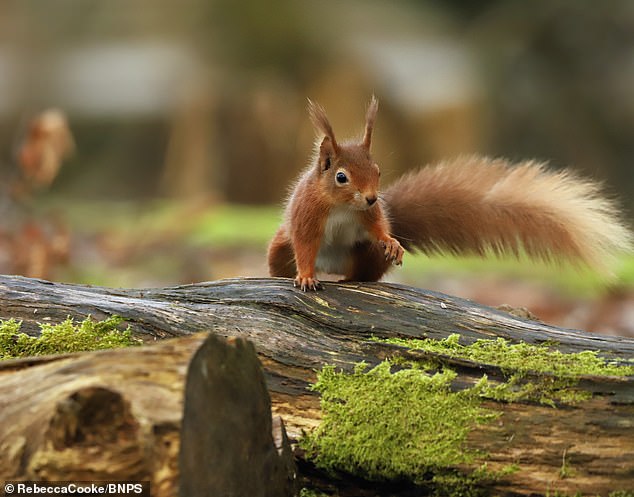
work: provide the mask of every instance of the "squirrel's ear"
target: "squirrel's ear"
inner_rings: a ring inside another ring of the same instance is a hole
[[[325,138],[329,139],[332,150],[336,153],[338,150],[338,145],[332,128],[326,115],[325,111],[322,106],[308,99],[308,109],[310,117],[317,131],[324,134]]]
[[[365,131],[362,144],[365,148],[370,149],[372,134],[377,113],[378,109],[378,102],[377,98],[373,95],[372,97],[366,113],[366,120]]]
[[[321,171],[329,170],[333,158],[337,155],[339,148],[332,129],[323,107],[309,99],[308,102],[308,110],[312,121],[317,131],[325,135],[319,147],[319,167]]]
[[[319,156],[318,163],[320,171],[324,171],[328,170],[331,166],[332,160],[336,154],[336,150],[333,146],[333,143],[329,136],[325,136],[322,141],[319,148]]]

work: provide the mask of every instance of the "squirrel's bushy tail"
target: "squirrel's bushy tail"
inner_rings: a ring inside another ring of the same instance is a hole
[[[497,255],[509,254],[517,256],[524,252],[530,257],[547,260],[567,260],[584,264],[607,274],[617,252],[632,250],[632,235],[620,218],[619,210],[613,201],[603,195],[599,184],[580,178],[568,171],[548,171],[543,164],[529,161],[513,165],[504,160],[478,157],[464,157],[427,167],[404,176],[388,187],[383,195],[388,210],[394,236],[409,251],[419,250],[425,253],[447,252],[454,254],[471,254],[482,255],[491,252]]]

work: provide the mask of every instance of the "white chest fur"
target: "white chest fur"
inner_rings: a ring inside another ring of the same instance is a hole
[[[332,209],[326,223],[316,262],[316,269],[321,272],[342,274],[346,273],[349,269],[351,250],[356,243],[369,239],[368,232],[361,223],[359,217],[359,211],[343,207]]]

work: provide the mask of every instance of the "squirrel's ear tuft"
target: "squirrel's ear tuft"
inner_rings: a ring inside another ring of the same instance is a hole
[[[335,138],[333,130],[326,115],[325,111],[322,106],[308,99],[308,109],[311,120],[317,131],[324,134],[329,140],[332,151],[336,153],[338,149],[338,145]]]
[[[372,97],[366,113],[366,120],[365,131],[362,144],[365,148],[370,149],[373,129],[378,109],[378,102],[377,98],[373,95]]]

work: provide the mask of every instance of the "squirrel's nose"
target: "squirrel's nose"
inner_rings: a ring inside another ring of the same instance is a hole
[[[366,199],[366,201],[370,207],[371,206],[377,201],[377,196],[375,195],[371,196],[367,196]]]

